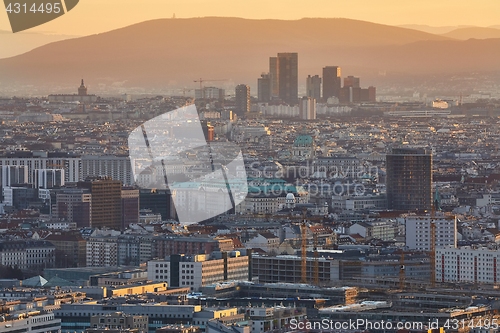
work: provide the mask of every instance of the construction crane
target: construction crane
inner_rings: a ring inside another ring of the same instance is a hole
[[[301,232],[301,283],[307,283],[307,250],[306,252],[307,244],[306,222],[305,219],[304,219],[300,226]]]
[[[399,289],[402,291],[406,290],[405,289],[405,259],[404,257],[405,253],[401,248],[400,255],[400,262],[399,281]]]
[[[210,82],[223,81],[227,81],[227,79],[204,79],[200,78],[199,80],[195,80],[192,82],[199,83],[200,87],[199,89],[200,89],[202,96],[203,100],[205,97],[204,95],[203,82]]]
[[[313,238],[314,240],[314,262],[313,277],[314,285],[318,286],[319,284],[319,264],[318,243],[317,234],[314,234]]]
[[[436,278],[435,265],[435,254],[436,256],[435,248],[436,228],[435,222],[431,219],[430,232],[431,232],[430,249],[430,271],[431,269],[430,279],[431,287],[435,287]]]

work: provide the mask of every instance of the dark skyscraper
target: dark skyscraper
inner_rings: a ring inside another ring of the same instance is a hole
[[[290,105],[298,105],[298,53],[278,53],[278,72],[279,98],[284,102]]]
[[[403,147],[401,148],[394,148],[391,153],[386,155],[387,178],[386,182],[388,206],[389,209],[409,211],[420,210],[430,210],[432,203],[432,191],[431,187],[432,181],[432,155],[429,149],[421,148],[415,148]]]
[[[359,77],[349,76],[345,78],[344,79],[344,87],[360,88],[360,79]]]
[[[316,101],[320,101],[321,93],[321,79],[318,74],[313,76],[309,75],[308,76],[306,80],[306,96],[309,97],[316,99]]]
[[[241,84],[236,86],[235,91],[235,102],[236,106],[235,111],[239,118],[243,118],[243,117],[250,112],[250,87],[244,84]]]
[[[263,74],[260,76],[262,77],[258,79],[258,100],[261,102],[269,102],[271,99],[271,83],[270,74]]]
[[[275,98],[279,98],[279,68],[278,57],[270,57],[269,64],[270,90],[271,88],[271,99]]]
[[[113,180],[109,177],[88,177],[85,181],[77,183],[79,188],[85,188],[89,189],[92,196],[91,205],[92,227],[105,227],[116,230],[121,230],[122,224],[122,214],[121,210],[122,198],[121,194],[122,190],[122,186],[121,182],[117,180]]]
[[[322,97],[325,102],[327,101],[329,97],[339,97],[341,86],[341,68],[337,66],[328,66],[323,68],[323,95]]]

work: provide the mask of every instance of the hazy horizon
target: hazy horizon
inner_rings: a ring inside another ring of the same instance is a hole
[[[157,0],[105,0],[86,0],[80,2],[76,8],[55,20],[29,30],[31,32],[48,33],[62,35],[87,35],[105,32],[145,21],[162,18],[171,18],[175,14],[175,18],[191,18],[212,16],[221,17],[235,17],[253,19],[270,19],[293,20],[304,18],[345,18],[395,26],[406,25],[425,25],[433,27],[454,26],[471,26],[488,27],[500,24],[500,20],[497,15],[500,11],[500,2],[493,0],[482,0],[472,4],[464,0],[454,1],[449,0],[439,1],[424,0],[417,2],[403,3],[392,0],[380,0],[375,2],[367,0],[359,0],[354,7],[351,2],[340,0],[334,4],[327,0],[317,0],[313,7],[308,2],[293,0],[280,0],[270,3],[259,0],[254,1],[248,6],[234,6],[234,3],[226,0],[177,0],[173,1]],[[0,13],[0,30],[10,30],[6,12]]]

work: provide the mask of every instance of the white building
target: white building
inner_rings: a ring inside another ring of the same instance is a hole
[[[201,287],[225,281],[238,280],[248,280],[248,268],[249,270],[248,256],[241,256],[239,251],[217,253],[219,254],[215,256],[201,254],[192,256],[182,255],[172,255],[163,260],[152,260],[147,263],[148,280],[167,282],[168,287],[190,287],[191,290],[198,291]]]
[[[37,169],[64,169],[64,177],[66,182],[78,182],[81,178],[80,171],[81,157],[53,156],[45,152],[40,152],[35,154],[35,153],[30,157],[21,157],[16,155],[4,157],[0,157],[0,166],[24,166],[27,168],[28,176],[27,183],[33,184],[33,171]]]
[[[299,110],[300,108],[300,116],[302,120],[315,120],[316,118],[316,100],[313,98],[309,97],[305,97],[300,100]]]
[[[404,218],[406,239],[406,246],[412,250],[418,250],[429,251],[431,248],[431,223],[435,224],[435,248],[437,249],[450,246],[457,247],[457,221],[455,216],[451,215],[446,215],[442,213],[438,213],[434,216],[427,215],[423,216],[408,216]]]
[[[15,184],[24,184],[28,182],[28,170],[26,166],[12,166],[4,165],[0,168],[1,174],[1,187],[9,187]]]
[[[114,180],[119,180],[125,185],[133,185],[134,181],[132,175],[132,167],[129,156],[99,155],[85,155],[81,157],[81,173],[80,178],[85,179],[90,176],[106,176],[110,177]]]
[[[17,241],[10,241],[0,242],[0,265],[7,266],[17,267],[23,270],[40,270],[53,267],[55,262],[55,248],[50,242],[39,240],[23,240]]]
[[[65,185],[64,173],[64,169],[35,169],[33,172],[33,177],[32,177],[34,188],[43,189],[50,189],[56,187],[61,187]]]
[[[364,239],[380,239],[384,241],[389,241],[394,239],[398,234],[398,227],[395,222],[387,221],[369,221],[365,222],[358,222],[352,225],[349,229],[349,234],[357,234],[361,235]]]
[[[465,247],[457,248],[450,246],[436,250],[436,281],[441,282],[464,283],[462,282],[481,283],[486,283],[493,284],[498,282],[500,277],[500,252],[497,250],[492,250],[485,248],[477,248]]]

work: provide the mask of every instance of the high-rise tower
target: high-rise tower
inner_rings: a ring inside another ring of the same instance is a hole
[[[430,210],[432,203],[432,155],[429,149],[419,148],[402,147],[400,148],[394,148],[391,153],[386,155],[386,160],[387,178],[386,183],[388,206],[389,209],[410,211],[419,210]]]
[[[121,210],[122,196],[122,185],[120,181],[111,179],[110,177],[89,177],[84,181],[78,183],[78,187],[89,189],[92,196],[91,207],[92,227],[106,227],[117,230],[121,230],[122,226],[122,214]]]
[[[322,97],[325,102],[327,101],[329,97],[339,97],[341,86],[341,68],[337,66],[328,66],[323,68],[323,95]]]
[[[236,105],[235,111],[239,118],[242,118],[250,112],[250,89],[249,85],[241,84],[236,86],[235,91],[235,107]]]
[[[278,68],[279,72],[278,75],[279,97],[281,100],[290,105],[294,105],[298,104],[298,53],[278,53]]]

